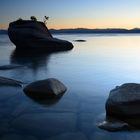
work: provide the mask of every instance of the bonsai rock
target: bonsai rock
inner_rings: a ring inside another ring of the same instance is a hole
[[[69,50],[73,48],[73,44],[67,41],[58,39],[53,37],[49,31],[46,25],[42,22],[34,20],[24,20],[20,19],[18,20],[13,22],[9,24],[8,33],[10,40],[15,44],[17,49],[38,49],[51,51],[60,50]]]

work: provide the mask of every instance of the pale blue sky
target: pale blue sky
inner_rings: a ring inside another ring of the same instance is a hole
[[[49,19],[48,26],[51,28],[78,28],[76,27],[82,28],[80,27],[87,28],[120,28],[129,28],[140,27],[140,0],[0,0],[0,28],[4,28],[7,27],[8,23],[11,21],[15,20],[20,17],[24,19],[29,19],[29,17],[33,15],[37,17],[39,21],[40,20],[43,20],[43,16],[46,15],[46,16],[50,16],[50,21]]]

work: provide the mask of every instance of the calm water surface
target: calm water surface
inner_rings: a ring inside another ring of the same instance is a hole
[[[140,35],[120,34],[111,35],[113,34],[106,35],[86,34],[74,34],[70,35],[64,34],[61,35],[54,35],[55,37],[68,40],[72,42],[74,46],[74,49],[70,51],[64,52],[37,54],[24,53],[20,54],[15,50],[15,46],[10,41],[7,35],[0,35],[0,65],[15,64],[23,65],[24,67],[11,70],[0,70],[0,76],[4,76],[10,78],[23,81],[25,85],[37,80],[49,78],[56,78],[63,82],[68,88],[67,92],[63,96],[62,98],[57,101],[50,103],[40,103],[31,99],[24,94],[21,88],[9,87],[0,87],[0,138],[3,140],[16,139],[39,140],[78,140],[109,140],[113,139],[120,140],[124,139],[129,140],[133,139],[138,140],[140,136],[140,132],[118,132],[114,133],[101,130],[97,127],[98,122],[103,121],[105,114],[104,106],[110,90],[116,86],[124,83],[133,82],[140,83]],[[73,42],[77,39],[85,39],[87,42]]]

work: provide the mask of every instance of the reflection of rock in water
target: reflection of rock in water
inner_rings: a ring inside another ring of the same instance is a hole
[[[44,106],[50,106],[56,104],[58,101],[59,103],[59,101],[62,97],[64,94],[64,93],[60,95],[55,98],[51,99],[49,99],[39,100],[30,96],[29,96],[26,94],[28,97],[37,103],[38,103]]]
[[[19,49],[21,50],[16,49],[12,52],[10,60],[11,65],[12,64],[16,64],[24,66],[26,66],[20,69],[17,69],[13,71],[12,72],[17,79],[18,76],[18,79],[22,79],[22,81],[30,82],[35,80],[39,80],[40,78],[38,77],[47,78],[47,66],[49,62],[51,56],[53,53],[53,55],[57,53],[65,53],[69,51],[48,51],[36,49],[37,50],[29,49]]]
[[[49,57],[50,59],[51,54],[62,53],[62,52],[65,53],[69,51],[47,51],[47,52],[43,50],[41,50],[37,49],[39,50],[26,49],[28,50],[24,49],[19,49],[21,50],[16,49],[12,52],[11,57],[11,64],[18,64],[26,66],[31,68],[35,71],[37,71],[40,67],[47,66],[47,65],[49,61]]]
[[[11,55],[11,63],[14,64],[18,64],[30,67],[31,68],[35,71],[37,71],[39,67],[44,66],[46,66],[48,62],[50,55],[50,53],[46,53],[32,50],[14,50],[12,54]]]

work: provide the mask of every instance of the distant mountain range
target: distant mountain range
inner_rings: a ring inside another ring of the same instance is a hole
[[[6,30],[0,30],[0,34],[7,34],[9,32]]]
[[[60,29],[58,30],[54,29],[50,29],[50,32],[53,33],[140,33],[140,28],[136,28],[128,30],[128,29],[113,28],[101,29],[93,29],[81,28],[78,28],[74,29]]]
[[[57,29],[59,30],[55,29],[50,29],[50,32],[53,33],[58,33],[56,34],[65,33],[71,34],[74,33],[98,33],[96,34],[101,33],[140,33],[140,28],[128,29],[114,28],[100,29],[94,29],[80,28],[77,28],[73,29]],[[6,34],[9,32],[6,30],[0,30],[0,34]]]

